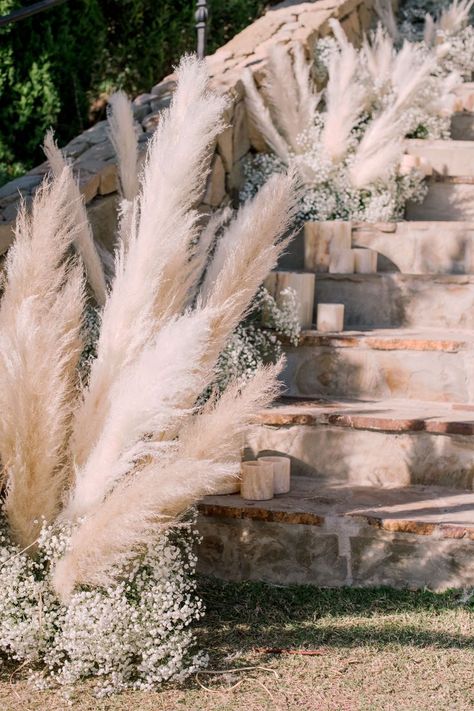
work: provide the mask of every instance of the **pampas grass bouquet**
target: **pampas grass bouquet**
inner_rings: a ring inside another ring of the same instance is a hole
[[[103,262],[95,247],[82,198],[71,170],[50,134],[44,142],[51,171],[36,194],[30,211],[23,206],[18,217],[14,242],[8,253],[0,312],[0,446],[4,503],[0,523],[0,648],[3,654],[30,667],[36,685],[69,684],[88,676],[96,677],[99,695],[130,688],[148,689],[171,677],[181,679],[205,663],[205,655],[194,649],[191,622],[203,614],[193,578],[195,568],[193,506],[203,495],[218,491],[221,482],[239,473],[241,435],[258,410],[276,396],[279,365],[258,368],[249,381],[231,381],[223,392],[213,390],[216,362],[238,324],[246,314],[256,292],[284,248],[296,208],[294,175],[275,175],[223,225],[222,215],[215,214],[204,229],[197,207],[204,192],[215,140],[222,130],[226,99],[210,91],[205,66],[192,56],[181,60],[174,97],[149,143],[146,161],[140,170],[132,109],[123,93],[111,98],[110,135],[118,156],[121,195],[113,276],[105,278]],[[81,371],[84,313],[91,299],[101,308],[96,355],[86,376]]]

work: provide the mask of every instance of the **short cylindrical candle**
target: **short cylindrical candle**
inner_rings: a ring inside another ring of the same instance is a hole
[[[333,251],[330,257],[329,272],[337,274],[350,274],[354,272],[355,264],[355,256],[352,249],[341,249]]]
[[[377,252],[373,250],[358,248],[353,250],[355,259],[355,272],[360,274],[375,273],[377,270]]]
[[[290,492],[290,482],[291,462],[290,458],[285,456],[274,455],[272,456],[262,456],[257,459],[261,462],[271,463],[273,466],[273,484],[274,494],[284,494]]]
[[[320,303],[317,308],[317,330],[323,332],[338,332],[343,330],[344,326],[344,304],[324,304]]]
[[[272,499],[274,491],[273,476],[273,467],[272,463],[257,461],[242,462],[241,469],[241,497],[246,500],[253,500],[255,501]]]

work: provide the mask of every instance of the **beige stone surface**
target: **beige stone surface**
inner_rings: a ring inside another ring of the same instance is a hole
[[[316,397],[343,397],[359,399],[407,398],[431,401],[461,403],[474,402],[474,383],[471,376],[474,366],[474,354],[472,338],[469,331],[459,332],[433,331],[429,329],[418,329],[411,331],[375,331],[367,333],[349,332],[338,335],[323,335],[308,331],[299,347],[287,349],[287,363],[283,378],[289,396]]]
[[[410,155],[426,158],[430,163],[434,170],[442,175],[455,176],[474,176],[474,142],[459,140],[412,140],[405,141],[406,148],[406,152]]]
[[[351,246],[351,223],[340,221],[330,221],[326,222],[307,222],[304,226],[304,262],[306,270],[316,272],[327,272],[331,259],[331,252],[343,249],[349,249]]]
[[[360,274],[324,274],[318,275],[315,295],[316,303],[341,303],[345,305],[345,321],[347,329],[357,330],[397,328],[421,328],[474,329],[474,275],[413,275],[396,273]]]
[[[352,242],[354,246],[365,246],[373,249],[386,258],[384,262],[379,256],[378,271],[399,271],[409,274],[474,274],[474,222],[441,222],[437,221],[429,222],[424,220],[417,222],[400,222],[387,225],[358,223],[353,225]]]
[[[353,585],[360,586],[385,585],[399,587],[443,589],[469,587],[474,584],[474,495],[445,488],[414,487],[383,490],[373,487],[331,487],[313,479],[295,479],[290,494],[277,497],[264,506],[258,503],[245,504],[239,497],[206,497],[200,507],[199,529],[204,539],[199,551],[199,565],[202,572],[236,580],[262,580],[276,584],[303,583],[328,586]]]

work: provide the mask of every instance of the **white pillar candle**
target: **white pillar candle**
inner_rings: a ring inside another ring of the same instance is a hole
[[[353,250],[355,258],[355,273],[364,274],[377,272],[377,252],[373,250],[360,248],[357,248]]]
[[[340,249],[332,252],[329,267],[329,273],[342,274],[349,274],[354,273],[355,265],[355,256],[352,249]]]
[[[249,461],[241,463],[241,497],[246,500],[250,500],[255,501],[272,499],[274,491],[273,486],[273,466],[271,463],[258,461]]]
[[[273,484],[274,494],[284,494],[290,492],[290,481],[291,461],[289,457],[277,455],[273,455],[271,456],[259,456],[258,461],[269,463],[273,465]]]
[[[323,332],[338,332],[343,330],[344,326],[344,304],[318,304],[317,311],[317,330]]]
[[[269,274],[264,283],[265,287],[276,300],[277,305],[281,306],[283,298],[282,293],[285,289],[290,288],[296,293],[298,323],[302,329],[311,329],[313,322],[314,301],[315,287],[315,273],[309,273],[282,271],[276,271]]]

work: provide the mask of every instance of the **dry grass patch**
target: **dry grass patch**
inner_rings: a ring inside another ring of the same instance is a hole
[[[460,593],[401,592],[384,589],[368,590],[321,590],[308,587],[278,588],[257,583],[245,584],[222,583],[205,579],[200,584],[209,613],[197,629],[199,645],[208,649],[211,659],[209,671],[223,670],[221,674],[201,674],[180,687],[173,686],[156,693],[128,693],[108,699],[96,700],[91,684],[84,684],[74,690],[71,706],[79,711],[232,711],[288,710],[309,711],[434,711],[440,710],[471,711],[474,707],[474,599],[466,601]],[[32,691],[25,681],[24,670],[4,669],[0,684],[0,708],[4,711],[61,711],[68,706],[58,693]],[[321,650],[318,656],[270,654],[260,650],[271,647],[299,650]],[[255,667],[239,673],[228,670]]]

